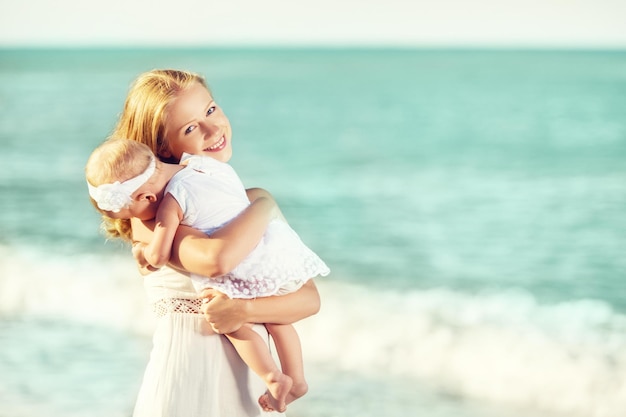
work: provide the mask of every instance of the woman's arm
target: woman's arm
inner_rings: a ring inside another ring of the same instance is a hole
[[[320,297],[316,286],[313,280],[309,280],[304,286],[297,291],[286,295],[266,297],[251,299],[231,299],[217,291],[209,289],[203,291],[202,297],[209,301],[202,305],[202,310],[214,331],[221,334],[230,333],[238,329],[245,323],[267,323],[290,324],[315,314],[320,310]]]
[[[210,237],[198,230],[184,226],[180,226],[177,231],[172,246],[172,251],[169,264],[174,268],[206,276],[214,277],[222,275],[230,271],[244,259],[256,246],[262,237],[270,221],[279,215],[278,207],[268,193],[254,199],[248,208],[238,216],[216,232]],[[150,242],[153,236],[154,222],[142,222],[137,219],[132,219],[133,240],[137,242]],[[137,259],[141,270],[147,272],[145,267]],[[134,245],[139,251],[141,245]]]

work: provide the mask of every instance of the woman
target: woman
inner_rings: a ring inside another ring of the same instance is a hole
[[[310,281],[299,291],[285,296],[261,298],[253,300],[231,299],[219,293],[208,290],[202,296],[209,302],[203,303],[195,292],[188,276],[189,272],[209,276],[218,276],[233,269],[256,246],[277,209],[270,194],[258,188],[247,191],[252,204],[246,211],[209,238],[200,231],[180,226],[173,246],[170,266],[153,273],[146,264],[139,266],[143,273],[151,272],[145,278],[145,288],[159,318],[154,337],[154,346],[135,408],[134,417],[220,416],[243,417],[264,415],[255,399],[264,391],[264,383],[248,370],[228,341],[216,333],[232,332],[246,323],[291,323],[316,313],[319,308],[319,297],[314,282]],[[203,78],[187,72],[168,70],[154,70],[139,76],[129,91],[124,110],[111,137],[124,138],[145,143],[164,162],[178,162],[173,151],[185,137],[167,116],[174,106],[184,107],[187,103],[177,98],[190,86],[199,82],[206,86]],[[104,218],[105,227],[110,234],[134,242],[134,253],[151,238],[152,226],[135,219],[129,221]],[[213,127],[201,125],[197,129],[206,129],[206,134],[230,135],[230,125],[213,133]],[[267,339],[266,329],[259,324],[255,329]]]

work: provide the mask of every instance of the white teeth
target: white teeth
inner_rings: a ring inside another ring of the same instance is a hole
[[[208,148],[209,150],[213,150],[217,149],[222,146],[225,140],[223,136],[220,140],[220,141],[213,145]]]

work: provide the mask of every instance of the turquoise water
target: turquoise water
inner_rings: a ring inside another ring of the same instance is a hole
[[[323,297],[322,313],[300,324],[313,384],[311,394],[292,406],[292,416],[401,416],[423,414],[439,416],[618,416],[626,407],[626,257],[626,163],[626,51],[297,50],[152,50],[0,50],[0,204],[0,342],[0,416],[69,415],[129,415],[147,355],[151,322],[127,249],[98,235],[98,217],[88,202],[82,172],[88,154],[112,129],[131,81],[141,72],[158,67],[184,68],[204,74],[234,127],[233,163],[246,185],[270,189],[299,235],[332,267],[332,276],[318,280]],[[81,372],[69,373],[47,397],[48,385],[22,378],[26,362],[29,375],[55,374],[55,363],[82,355],[99,355],[100,361],[85,360]],[[124,395],[96,411],[91,404],[101,401],[96,393],[72,394],[83,378],[106,391],[113,382]],[[383,403],[353,398],[360,392],[384,398]],[[6,341],[22,338],[39,349],[26,349]],[[36,397],[40,403],[39,412],[24,406]],[[98,339],[100,333],[115,335],[108,345]],[[62,347],[82,342],[80,349]]]

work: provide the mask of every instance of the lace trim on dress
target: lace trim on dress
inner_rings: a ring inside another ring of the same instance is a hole
[[[157,317],[162,317],[171,314],[202,314],[200,308],[202,303],[202,299],[189,299],[169,298],[159,300],[153,304],[153,310]]]

